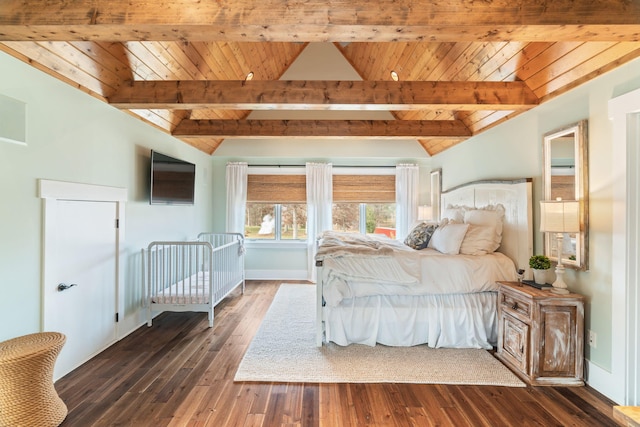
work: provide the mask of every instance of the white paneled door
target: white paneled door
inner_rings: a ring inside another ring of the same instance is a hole
[[[45,265],[43,297],[44,301],[43,326],[45,331],[57,331],[66,335],[67,341],[58,358],[54,373],[56,379],[66,374],[116,341],[117,283],[117,234],[116,221],[118,210],[117,202],[107,202],[56,200],[46,205],[45,224]]]

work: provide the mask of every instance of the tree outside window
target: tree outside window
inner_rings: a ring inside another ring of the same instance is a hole
[[[392,238],[396,237],[395,222],[395,203],[334,203],[333,208],[333,230],[337,231],[346,232],[372,234],[384,234]]]

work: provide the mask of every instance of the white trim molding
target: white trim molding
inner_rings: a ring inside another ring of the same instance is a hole
[[[637,245],[640,241],[639,237],[640,225],[640,208],[638,198],[640,190],[640,176],[637,170],[640,163],[640,151],[638,147],[640,140],[640,89],[609,100],[609,116],[612,121],[613,136],[612,147],[612,257],[611,261],[612,273],[612,348],[611,374],[600,378],[589,378],[590,385],[604,393],[613,400],[624,405],[640,405],[640,341],[638,337],[640,333],[640,322],[637,311],[640,306],[640,291],[639,286],[640,276]]]
[[[300,280],[306,282],[308,279],[308,274],[307,270],[245,270],[245,280]]]
[[[38,182],[38,197],[45,199],[76,200],[77,201],[100,201],[123,202],[127,202],[127,189],[123,188],[70,182],[40,179]]]

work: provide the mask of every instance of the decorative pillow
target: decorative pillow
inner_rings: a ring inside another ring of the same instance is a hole
[[[416,250],[420,250],[426,248],[434,232],[438,226],[438,224],[422,222],[415,226],[406,238],[404,242],[406,245]]]
[[[428,244],[428,248],[432,248],[442,253],[455,255],[459,253],[462,242],[469,226],[469,224],[460,224],[447,222],[440,225],[435,231]]]
[[[473,209],[463,206],[448,205],[447,207],[442,210],[441,217],[444,219],[449,219],[455,222],[461,223],[464,222],[464,214],[466,209]]]
[[[494,240],[495,232],[495,228],[491,226],[486,226],[469,224],[469,227],[460,246],[460,254],[471,255],[482,255],[494,252],[493,248],[495,245]]]
[[[488,247],[488,252],[493,252],[499,248],[502,239],[503,221],[505,210],[504,206],[500,204],[501,205],[492,205],[482,208],[465,210],[464,215],[464,222],[469,224],[490,227],[493,231],[493,244]]]

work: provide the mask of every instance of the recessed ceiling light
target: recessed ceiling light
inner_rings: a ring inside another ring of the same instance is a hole
[[[254,74],[251,70],[251,72],[249,72],[246,76],[245,80],[249,81],[250,79],[251,81],[254,76]]]
[[[397,81],[399,80],[399,76],[398,75],[395,71],[391,71],[390,73],[392,80]]]

